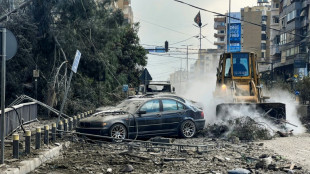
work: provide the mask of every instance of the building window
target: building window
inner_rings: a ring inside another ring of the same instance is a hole
[[[264,24],[262,24],[262,31],[266,31],[266,25]]]
[[[261,36],[261,40],[267,40],[267,38],[266,34],[262,34]]]
[[[221,36],[220,41],[224,41],[224,37],[222,37]]]
[[[274,44],[279,44],[280,42],[280,35],[278,35],[274,38],[273,43]]]
[[[262,17],[262,21],[267,21],[267,16],[265,15],[263,16]]]
[[[296,18],[296,10],[291,11],[289,14],[288,12],[287,18],[287,22],[288,22]]]
[[[261,58],[265,58],[265,53],[263,51],[261,54]]]
[[[224,30],[220,30],[221,35],[222,34],[226,32]]]
[[[280,45],[282,45],[286,44],[286,33],[284,33],[280,35]]]
[[[266,50],[266,43],[261,43],[261,48],[262,50]]]
[[[275,24],[279,23],[279,17],[275,17],[274,15],[273,19],[273,23],[277,23]]]

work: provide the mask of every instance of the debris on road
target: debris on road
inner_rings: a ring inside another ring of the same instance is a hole
[[[233,144],[230,140],[218,139],[207,137],[202,138],[180,139],[175,139],[173,143],[164,147],[164,145],[154,144],[145,145],[145,143],[137,142],[126,143],[124,142],[120,143],[106,142],[94,140],[90,141],[86,141],[81,138],[70,146],[59,158],[49,162],[32,172],[31,174],[36,174],[49,172],[58,173],[93,173],[112,173],[117,172],[148,173],[225,173],[237,174],[258,173],[287,173],[290,168],[296,173],[305,173],[310,172],[300,168],[296,168],[296,162],[293,168],[291,162],[282,158],[282,157],[267,149],[259,143],[249,142],[239,142],[239,144]],[[180,150],[178,146],[172,145],[175,144],[206,145],[206,148],[197,149],[193,147],[184,147]]]

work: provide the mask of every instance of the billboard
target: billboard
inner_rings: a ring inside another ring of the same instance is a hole
[[[231,15],[229,16],[234,17],[230,19],[230,26],[229,23],[229,19],[226,20],[228,20],[227,23],[229,27],[227,27],[227,34],[228,32],[227,38],[228,36],[227,43],[227,51],[234,52],[240,52],[241,50],[241,21],[237,19],[241,19],[241,13],[239,12],[233,12],[229,14]]]

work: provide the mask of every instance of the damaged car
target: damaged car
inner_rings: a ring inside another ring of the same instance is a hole
[[[177,135],[186,138],[191,138],[199,131],[203,129],[205,124],[204,114],[202,110],[193,106],[187,104],[173,98],[159,97],[157,98],[136,98],[124,100],[121,104],[117,105],[113,110],[99,112],[87,118],[81,119],[76,131],[81,133],[94,134],[103,136],[107,136],[118,139],[132,139],[140,137],[141,138],[157,136],[172,136]]]

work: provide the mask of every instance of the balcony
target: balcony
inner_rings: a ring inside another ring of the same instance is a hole
[[[216,41],[215,40],[214,45],[218,45],[223,46],[227,43],[224,41]]]
[[[214,28],[216,30],[225,30],[226,28],[226,26],[224,25],[217,25],[219,24],[216,25],[215,23]]]
[[[302,3],[302,8],[306,8],[310,3],[310,0],[304,0]]]
[[[310,22],[308,18],[306,17],[305,16],[301,23],[302,27],[303,27],[307,26]]]
[[[225,22],[226,21],[226,17],[220,16],[218,16],[214,18],[214,22]]]
[[[227,35],[224,33],[214,33],[214,37],[217,38],[225,37]]]
[[[275,44],[277,45],[272,45],[270,51],[270,55],[273,55],[280,54],[280,52],[279,45]]]

